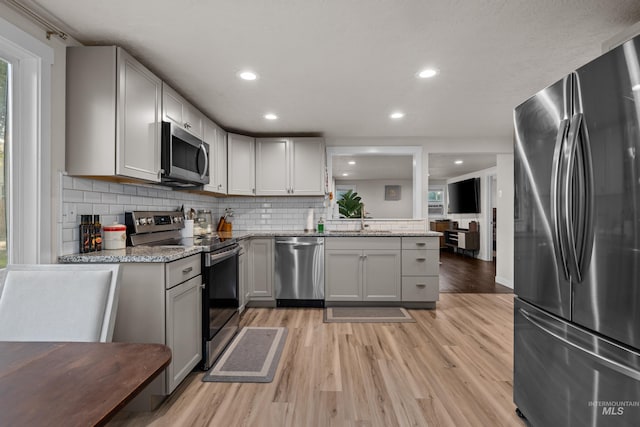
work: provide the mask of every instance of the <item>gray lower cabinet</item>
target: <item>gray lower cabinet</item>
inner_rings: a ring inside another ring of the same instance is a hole
[[[401,301],[401,240],[397,237],[336,237],[325,239],[325,300],[330,301]]]
[[[252,301],[275,301],[273,290],[274,272],[274,238],[254,238],[250,240],[248,259],[248,272],[249,296]]]
[[[240,248],[238,259],[238,266],[239,295],[239,305],[240,311],[243,311],[249,299],[248,274],[248,255],[250,240],[243,240],[239,242]]]
[[[167,368],[167,389],[170,394],[191,371],[201,359],[202,353],[202,345],[201,334],[197,334],[197,330],[201,330],[202,320],[202,276],[199,275],[167,290],[166,295],[166,345],[172,349],[172,362]]]
[[[362,290],[362,250],[347,249],[343,250],[335,249],[325,249],[325,300],[330,301],[361,301],[363,293]],[[329,239],[325,239],[325,244]]]
[[[122,342],[158,343],[168,345],[172,351],[172,361],[162,374],[149,384],[128,407],[133,410],[151,410],[158,406],[166,396],[170,394],[197,364],[201,358],[202,319],[201,314],[202,283],[201,268],[201,253],[167,263],[121,263],[122,277],[113,341]]]
[[[439,237],[402,237],[402,301],[409,302],[434,302],[439,300]]]

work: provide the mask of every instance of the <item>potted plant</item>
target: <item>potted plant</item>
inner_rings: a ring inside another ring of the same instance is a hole
[[[359,218],[361,214],[362,205],[361,198],[355,191],[350,190],[345,193],[342,196],[337,202],[339,209],[339,213],[342,217],[349,218]]]

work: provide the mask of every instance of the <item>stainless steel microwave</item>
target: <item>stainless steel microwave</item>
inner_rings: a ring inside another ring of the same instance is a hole
[[[186,188],[198,187],[209,183],[209,145],[180,127],[170,122],[162,121],[162,137],[161,166],[163,170],[161,180],[164,185]]]

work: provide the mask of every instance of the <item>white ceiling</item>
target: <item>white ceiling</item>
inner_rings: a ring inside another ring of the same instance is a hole
[[[335,179],[348,181],[355,180],[413,180],[413,156],[369,155],[358,155],[356,156],[332,156],[332,174]],[[350,165],[348,161],[355,161],[355,165]],[[349,176],[342,176],[345,172]]]
[[[441,154],[431,153],[429,156],[429,180],[442,180],[456,177],[470,173],[476,172],[496,166],[497,162],[497,158],[495,154],[479,153],[467,154]],[[463,164],[455,164],[456,160],[462,160]]]
[[[270,0],[186,1],[164,0],[22,0],[33,8],[54,18],[75,38],[86,44],[120,44],[222,126],[251,133],[279,133],[317,132],[329,137],[405,137],[512,138],[512,109],[531,95],[601,53],[601,44],[640,19],[640,1],[636,0],[451,0],[447,1],[429,0]],[[431,80],[418,80],[414,74],[428,65],[440,69],[440,74]],[[261,76],[254,82],[240,81],[235,74],[249,67]],[[392,121],[388,115],[397,108],[407,114],[402,120]],[[279,114],[279,120],[268,122],[262,118],[267,111]]]

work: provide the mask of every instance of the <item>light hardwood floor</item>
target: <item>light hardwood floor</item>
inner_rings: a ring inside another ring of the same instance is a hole
[[[201,381],[202,372],[192,373],[172,396],[155,412],[143,414],[120,413],[110,425],[117,426],[382,426],[524,426],[523,422],[517,418],[512,400],[513,294],[442,294],[436,310],[408,310],[417,323],[329,324],[322,323],[322,309],[250,309],[243,315],[242,324],[246,326],[286,326],[289,332],[274,382],[265,384],[215,383]]]

